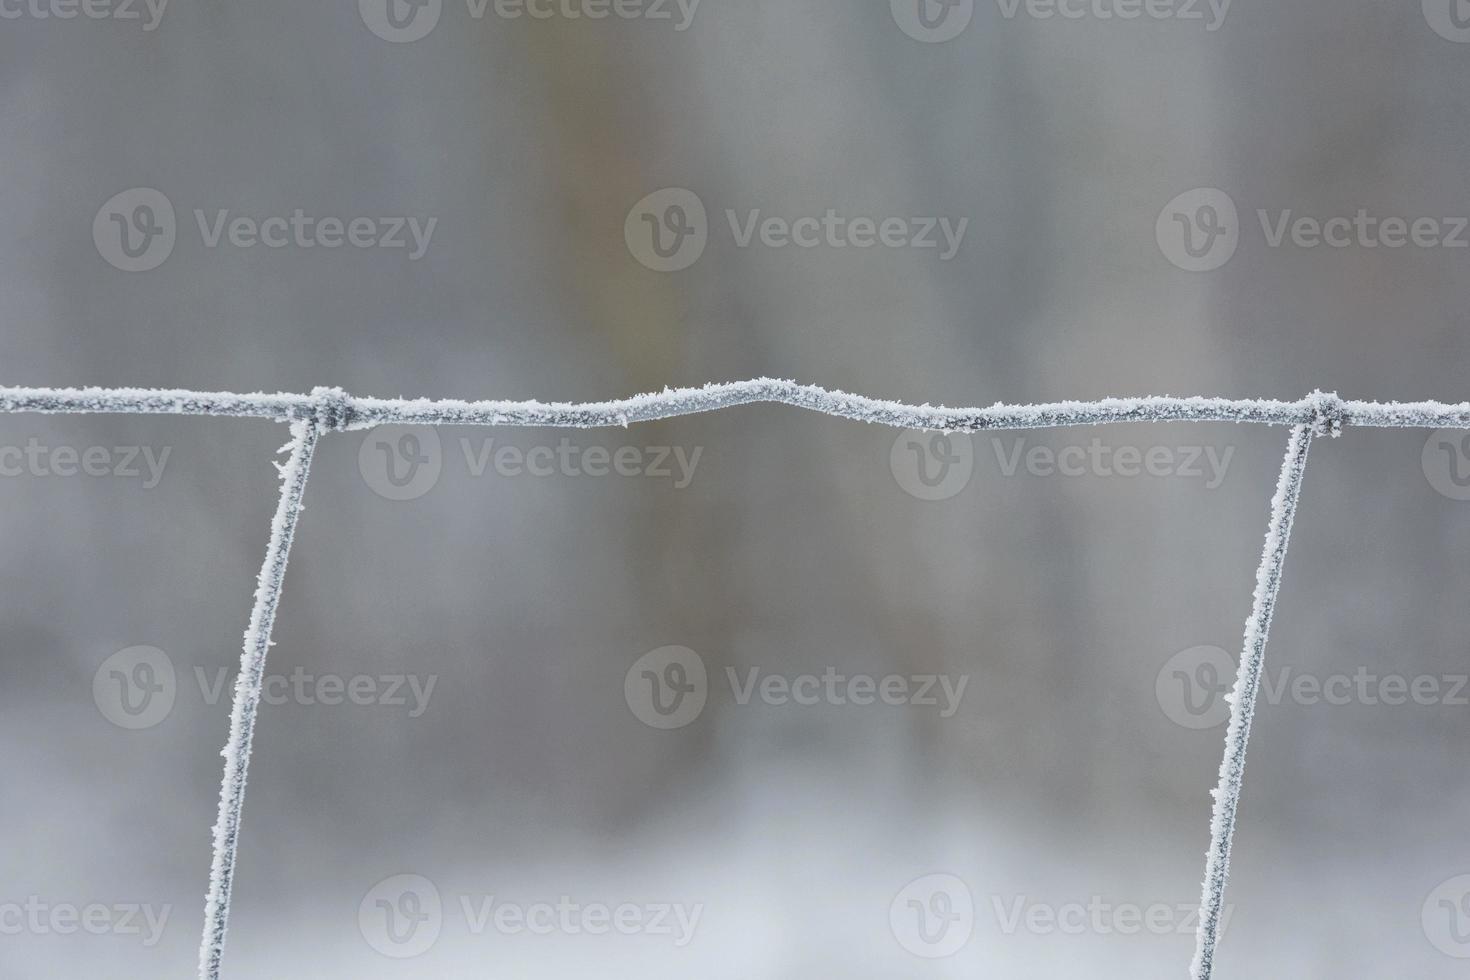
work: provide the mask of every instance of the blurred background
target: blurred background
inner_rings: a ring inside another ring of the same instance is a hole
[[[898,400],[966,405],[1152,393],[1466,399],[1470,11],[1463,2],[1290,4],[866,0],[860,3],[339,0],[325,4],[8,0],[0,12],[0,383],[304,391],[328,383],[363,395],[582,400],[768,374]],[[318,451],[277,626],[245,814],[227,977],[1052,978],[1185,976],[1230,682],[1286,432],[1224,425],[1142,425],[939,440],[763,405],[617,431],[401,430],[328,436]],[[187,978],[195,968],[231,683],[275,498],[283,426],[237,419],[0,417],[0,539],[0,977]],[[1314,447],[1254,731],[1218,977],[1460,978],[1470,953],[1469,785],[1470,674],[1470,444],[1442,433],[1356,430]]]

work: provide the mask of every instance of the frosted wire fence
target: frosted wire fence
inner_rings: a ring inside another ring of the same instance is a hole
[[[0,388],[0,412],[206,415],[270,419],[291,423],[287,462],[278,465],[283,483],[255,593],[234,698],[217,822],[213,830],[213,856],[199,966],[200,980],[220,980],[248,767],[272,628],[282,592],[284,574],[315,447],[322,434],[388,424],[526,426],[577,428],[614,427],[756,403],[781,403],[848,419],[910,429],[951,432],[1044,428],[1132,421],[1228,421],[1290,426],[1290,437],[1274,498],[1235,686],[1214,806],[1191,980],[1210,980],[1249,739],[1267,641],[1310,448],[1315,436],[1339,436],[1345,426],[1470,428],[1470,404],[1349,402],[1319,391],[1297,402],[1158,397],[963,409],[906,405],[765,378],[744,382],[679,389],[603,403],[476,402],[357,398],[338,389],[316,388],[310,395],[209,393],[177,390]]]

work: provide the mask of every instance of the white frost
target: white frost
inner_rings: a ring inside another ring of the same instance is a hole
[[[221,753],[225,760],[217,821],[213,829],[213,856],[199,966],[202,980],[218,980],[226,934],[242,812],[252,744],[271,633],[282,592],[284,576],[315,446],[321,432],[317,425],[303,421],[291,424],[292,441],[281,449],[290,453],[285,464],[278,464],[282,485],[265,559],[259,573],[249,625],[245,633],[240,672],[236,682],[228,742]]]
[[[1131,421],[1224,421],[1325,427],[1336,433],[1345,425],[1392,427],[1470,428],[1470,404],[1345,401],[1319,392],[1297,401],[1164,396],[966,408],[904,404],[768,378],[669,390],[609,402],[579,403],[362,398],[322,387],[309,394],[213,393],[176,390],[114,389],[0,388],[0,412],[176,414],[265,418],[286,421],[313,420],[326,431],[365,428],[382,424],[457,424],[586,428],[613,427],[758,403],[786,404],[849,419],[906,428],[956,432],[1057,427]]]
[[[1300,425],[1292,430],[1271,508],[1271,515],[1256,580],[1252,611],[1246,625],[1243,650],[1235,686],[1227,699],[1231,712],[1217,789],[1212,790],[1214,803],[1195,954],[1190,971],[1191,980],[1210,980],[1229,868],[1232,841],[1242,786],[1249,738],[1263,669],[1265,648],[1280,587],[1289,542],[1311,444],[1316,431],[1331,429],[1331,421],[1320,421],[1316,426]]]
[[[759,403],[784,404],[847,419],[902,428],[952,432],[1043,428],[1136,421],[1228,421],[1293,427],[1272,510],[1236,685],[1228,699],[1232,712],[1215,800],[1192,980],[1210,980],[1247,748],[1267,639],[1310,445],[1315,436],[1339,436],[1346,426],[1470,428],[1470,403],[1346,401],[1319,391],[1297,401],[1187,397],[1151,397],[966,408],[902,404],[765,377],[748,381],[677,389],[599,403],[562,403],[359,398],[337,389],[318,388],[308,395],[138,389],[0,387],[0,412],[206,415],[270,419],[293,423],[288,462],[279,466],[283,486],[244,644],[225,762],[199,971],[203,980],[218,980],[226,932],[245,785],[265,663],[289,551],[316,442],[322,433],[388,424],[526,426],[574,428],[614,427]]]

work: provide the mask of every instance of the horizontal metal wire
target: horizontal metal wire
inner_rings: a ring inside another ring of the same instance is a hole
[[[323,431],[357,429],[387,424],[523,426],[577,428],[623,427],[640,422],[709,412],[737,406],[768,403],[789,405],[842,418],[909,429],[956,432],[1057,427],[1140,421],[1221,421],[1289,426],[1308,424],[1335,435],[1343,426],[1470,428],[1470,403],[1351,401],[1318,392],[1296,401],[1161,396],[966,408],[906,404],[763,377],[748,381],[675,389],[604,402],[475,401],[355,397],[338,389],[318,388],[310,394],[209,392],[123,388],[46,388],[0,387],[0,412],[202,415],[316,422]]]

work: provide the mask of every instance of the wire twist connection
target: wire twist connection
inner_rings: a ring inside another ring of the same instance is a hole
[[[312,409],[310,419],[320,433],[345,431],[352,427],[357,415],[356,400],[340,387],[317,386],[311,393]]]
[[[1312,428],[1314,436],[1340,438],[1349,418],[1348,405],[1334,392],[1326,393],[1318,389],[1308,396],[1307,403],[1313,409],[1314,417]]]

